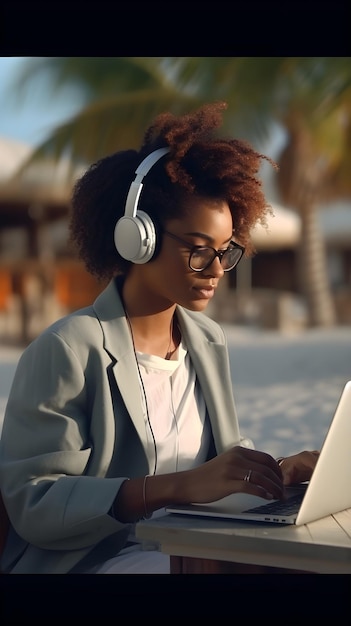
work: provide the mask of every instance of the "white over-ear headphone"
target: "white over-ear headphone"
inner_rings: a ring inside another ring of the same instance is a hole
[[[156,228],[150,216],[143,211],[137,209],[139,199],[143,186],[143,179],[156,162],[163,156],[169,152],[169,148],[160,148],[149,154],[140,164],[136,170],[136,176],[129,189],[125,207],[125,214],[116,223],[114,234],[114,240],[117,251],[123,258],[137,264],[142,264],[146,263],[151,259],[155,252],[156,246]]]

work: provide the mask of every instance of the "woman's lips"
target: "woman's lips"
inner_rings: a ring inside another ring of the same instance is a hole
[[[215,291],[215,287],[208,285],[210,286],[198,287],[194,288],[195,291],[200,299],[211,299],[214,295]]]

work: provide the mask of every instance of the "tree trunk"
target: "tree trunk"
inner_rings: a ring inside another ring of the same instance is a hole
[[[301,225],[301,237],[298,251],[299,276],[300,278],[301,290],[305,297],[308,313],[308,322],[309,326],[329,327],[336,324],[336,316],[335,305],[329,282],[328,273],[326,247],[319,227],[318,216],[318,212],[313,202],[307,202],[304,207],[300,207]]]
[[[319,161],[311,147],[310,137],[303,126],[296,125],[294,129],[290,129],[289,139],[279,159],[279,165],[278,184],[283,201],[296,209],[301,218],[301,235],[300,242],[297,252],[298,274],[300,282],[300,289],[306,301],[309,326],[331,326],[336,324],[336,310],[328,275],[327,255],[326,246],[318,222],[318,207],[319,193],[323,186],[324,173],[320,166]]]

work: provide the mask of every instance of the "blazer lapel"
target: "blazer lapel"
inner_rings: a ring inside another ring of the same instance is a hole
[[[129,327],[115,281],[111,281],[94,303],[94,307],[102,328],[104,339],[104,347],[111,357],[114,377],[127,411],[133,423],[149,459],[149,464],[152,468],[155,463],[155,453],[153,447],[148,446],[145,424],[145,417],[139,375],[134,349]]]
[[[214,340],[213,334],[200,327],[197,321],[192,318],[191,314],[178,306],[177,312],[182,334],[186,342],[188,350],[196,372],[206,404],[211,424],[216,450],[219,453],[231,447],[240,443],[240,434],[233,394],[227,348],[226,343],[219,343]],[[222,367],[228,360],[228,367]]]

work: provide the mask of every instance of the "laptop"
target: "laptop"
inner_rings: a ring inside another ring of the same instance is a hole
[[[186,515],[224,518],[236,520],[259,521],[267,523],[302,525],[344,510],[351,507],[351,381],[348,381],[343,390],[331,423],[322,446],[316,466],[309,482],[296,485],[287,488],[287,497],[284,501],[278,500],[268,501],[263,498],[242,493],[232,494],[215,502],[203,504],[175,505],[166,507],[166,512]]]

